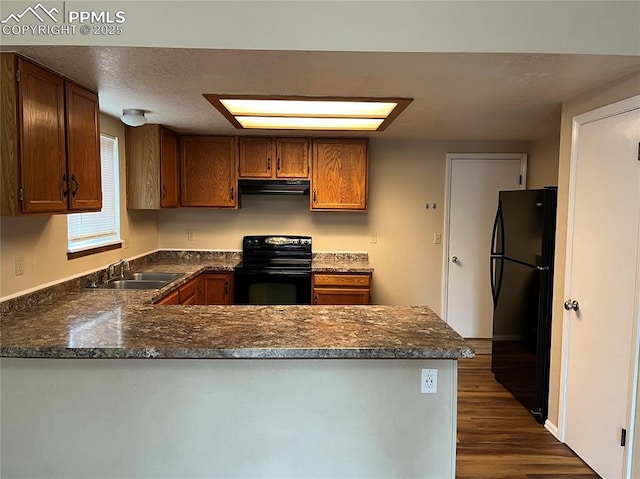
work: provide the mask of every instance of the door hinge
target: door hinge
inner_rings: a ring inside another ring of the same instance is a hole
[[[18,193],[18,197],[19,201],[24,201],[24,192],[23,188],[19,188]]]
[[[626,437],[627,433],[626,429],[623,428],[621,431],[621,446],[624,447],[626,446]]]
[[[21,81],[21,72],[18,68],[18,71],[17,69],[15,75],[16,77],[16,81],[19,82]]]
[[[519,175],[519,185],[522,185],[522,175]]]

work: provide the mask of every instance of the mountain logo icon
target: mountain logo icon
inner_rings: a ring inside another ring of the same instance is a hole
[[[16,23],[20,23],[23,18],[29,13],[36,17],[40,22],[40,23],[44,23],[47,16],[56,23],[58,22],[57,18],[54,15],[59,13],[59,10],[55,6],[50,9],[45,8],[41,3],[37,3],[34,7],[29,6],[21,13],[17,14],[13,13],[7,16],[7,18],[0,21],[0,23],[5,24],[13,21]]]

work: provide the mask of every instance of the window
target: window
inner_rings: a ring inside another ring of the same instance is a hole
[[[100,142],[102,178],[102,208],[101,212],[79,213],[67,215],[68,221],[68,252],[71,253],[98,248],[121,243],[120,231],[118,144],[117,138],[101,135]]]

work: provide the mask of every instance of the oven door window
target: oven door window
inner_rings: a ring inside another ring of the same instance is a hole
[[[249,304],[269,304],[273,305],[296,304],[297,296],[297,288],[295,284],[285,283],[261,282],[249,284],[248,299]]]
[[[278,305],[311,304],[311,279],[310,274],[292,275],[282,274],[236,273],[235,278],[235,304],[266,305]]]

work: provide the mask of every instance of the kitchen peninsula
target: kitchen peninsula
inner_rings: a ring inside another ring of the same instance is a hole
[[[2,436],[8,439],[2,448],[2,477],[128,478],[133,477],[368,477],[454,477],[455,461],[457,358],[472,357],[474,351],[429,308],[404,306],[160,306],[152,303],[167,291],[76,290],[53,296],[40,303],[3,312],[0,350],[2,358]],[[183,281],[203,270],[222,270],[233,267],[233,258],[216,262],[181,261]],[[421,369],[437,369],[437,394],[421,394]],[[159,261],[151,269],[169,271],[172,263]]]

